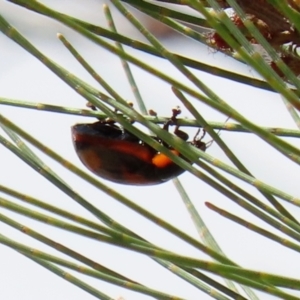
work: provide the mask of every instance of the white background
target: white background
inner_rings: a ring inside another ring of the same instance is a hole
[[[203,202],[208,201],[278,234],[284,236],[244,210],[204,183],[186,173],[179,177],[200,214],[228,257],[246,268],[295,277],[299,277],[300,264],[296,253],[228,221],[206,208]],[[92,85],[102,90],[77,62],[56,37],[57,32],[61,32],[91,64],[121,95],[134,102],[132,94],[118,58],[76,34],[62,25],[4,1],[0,0],[0,13],[41,51],[56,62]],[[42,224],[0,208],[0,212],[16,220],[122,274],[150,287],[187,299],[212,299],[148,259],[135,253],[100,243]],[[72,107],[85,108],[85,100],[67,86],[41,63],[4,35],[0,33],[0,97]],[[86,300],[95,298],[4,246],[0,246],[0,299],[60,299]],[[161,247],[201,259],[209,258],[171,235],[83,181],[36,150],[36,153],[81,195],[120,223]],[[256,137],[248,134],[222,132],[221,136],[257,178],[298,198],[300,176],[297,166],[266,145]],[[241,85],[200,72],[192,71],[233,107],[248,118],[264,126],[296,128],[278,95]],[[69,128],[75,123],[94,120],[89,118],[8,107],[1,105],[1,113],[48,146],[84,170],[73,149]],[[83,211],[81,207],[2,146],[0,150],[0,184],[7,186],[96,221],[90,213]],[[171,182],[156,186],[148,187],[123,186],[104,182],[143,207],[194,237],[198,237],[189,215]],[[252,77],[257,76],[250,68],[194,42],[178,36],[171,36],[162,41],[168,49],[206,63],[245,74]],[[172,93],[169,85],[132,66],[137,83],[147,106],[157,111],[159,115],[168,116],[172,107],[180,103]],[[52,7],[95,24],[106,26],[101,1],[85,0],[87,1],[42,1]],[[69,271],[113,298],[121,296],[128,300],[143,299],[148,297]],[[59,256],[57,252],[0,222],[0,232],[10,238]],[[131,53],[179,80],[187,82],[168,62],[127,48]],[[198,102],[193,102],[208,121],[224,121],[225,117]],[[141,38],[124,19],[118,17],[117,28],[123,28],[121,32],[134,38]],[[229,162],[214,143],[207,153]],[[237,180],[231,178],[242,187],[247,187],[252,194],[262,198],[256,190]],[[299,208],[283,203],[299,220]],[[258,293],[262,299],[274,299],[266,294]],[[290,137],[291,144],[299,145],[299,141]],[[183,111],[182,117],[190,117],[187,111]],[[190,129],[191,136],[196,129]]]

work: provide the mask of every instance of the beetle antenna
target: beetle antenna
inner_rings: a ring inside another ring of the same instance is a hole
[[[206,148],[208,148],[213,144],[214,140],[212,139],[206,143]],[[224,125],[227,123],[230,118],[231,117],[227,117],[227,118],[224,123]],[[217,133],[218,136],[220,136],[221,129],[219,129]],[[200,138],[202,139],[203,138],[205,134]],[[205,131],[204,128],[203,131]]]

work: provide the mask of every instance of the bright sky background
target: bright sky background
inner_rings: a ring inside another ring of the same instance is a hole
[[[179,177],[196,207],[226,254],[244,267],[299,278],[300,262],[297,253],[234,224],[209,210],[203,203],[208,201],[282,236],[280,232],[271,228],[190,174],[186,173]],[[29,12],[5,1],[0,0],[0,13],[41,51],[56,62],[99,89],[97,84],[85,71],[56,37],[57,32],[61,32],[107,81],[120,93],[129,100],[134,100],[118,58],[76,34],[69,29],[44,17]],[[212,299],[141,255],[100,243],[42,224],[0,208],[0,212],[16,220],[120,273],[153,288],[191,300],[198,299]],[[72,107],[85,108],[86,101],[72,90],[42,64],[5,36],[0,33],[0,97]],[[51,273],[9,248],[2,246],[0,250],[0,299],[60,299],[87,300],[95,298]],[[201,259],[207,259],[206,255],[192,248],[103,193],[83,181],[42,154],[36,151],[66,182],[75,187],[77,192],[120,223],[161,247]],[[249,134],[221,132],[221,136],[257,178],[298,198],[300,175],[296,165],[284,158],[258,138]],[[288,127],[296,129],[278,94],[255,89],[200,72],[193,71],[221,97],[246,117],[263,126]],[[95,121],[88,118],[1,106],[1,113],[51,148],[84,169],[74,151],[71,139],[70,128],[75,123]],[[0,150],[0,183],[95,221],[95,218],[1,145]],[[125,186],[104,182],[130,199],[194,237],[198,237],[192,222],[179,196],[170,182],[158,186],[146,187]],[[163,40],[168,49],[206,63],[255,77],[255,71],[221,54],[214,53],[205,46],[179,37]],[[133,66],[132,69],[146,105],[164,116],[170,115],[171,108],[180,104],[168,85]],[[43,1],[59,10],[96,24],[105,25],[101,1],[53,1]],[[141,300],[149,297],[68,271],[114,298],[121,296],[128,300]],[[20,242],[56,255],[61,254],[0,222],[0,233]],[[187,82],[171,65],[163,60],[146,55],[130,49],[131,53],[182,81]],[[195,101],[193,103],[208,121],[224,121],[226,117]],[[124,34],[131,34],[135,39],[139,36],[123,19],[119,19],[117,24]],[[207,153],[228,162],[224,155],[214,143]],[[298,219],[300,214],[299,208],[284,203]],[[247,187],[252,194],[263,199],[255,189]],[[263,299],[274,299],[266,294],[256,293]],[[182,117],[190,117],[189,113],[183,109]],[[299,146],[299,141],[289,138],[291,143]],[[229,177],[243,187],[247,184]],[[191,137],[196,129],[189,129]]]

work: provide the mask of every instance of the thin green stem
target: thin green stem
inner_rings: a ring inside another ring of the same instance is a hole
[[[121,58],[121,62],[128,80],[132,89],[133,93],[138,104],[140,110],[144,115],[148,114],[147,109],[142,98],[135,80],[133,76],[129,65],[127,61]],[[103,8],[107,19],[108,25],[111,31],[117,33],[116,27],[114,23],[114,21],[109,8],[107,5],[104,5]],[[121,43],[117,42],[115,43],[117,48],[118,47],[120,51],[125,52]]]
[[[110,238],[107,236],[103,236],[97,235],[100,240],[106,243],[122,247],[155,257],[175,262],[177,264],[189,267],[198,268],[217,274],[220,274],[225,277],[250,286],[278,296],[283,296],[287,299],[295,300],[296,298],[275,288],[260,283],[256,280],[278,282],[279,280],[281,285],[295,288],[300,287],[300,282],[294,279],[263,273],[254,272],[252,271],[213,263],[176,254],[147,247],[131,244],[125,244]],[[48,238],[29,228],[8,218],[0,213],[0,220],[5,223],[15,228],[20,230],[24,233],[37,239],[53,247],[60,249],[62,246],[52,241]],[[239,277],[239,274],[246,277]]]
[[[35,102],[30,102],[26,101],[7,98],[0,97],[0,105],[6,105],[41,111],[46,111],[65,114],[76,115],[84,117],[93,117],[99,119],[104,119],[108,116],[99,111],[95,111],[90,109],[81,109],[69,107],[65,107]],[[214,129],[231,132],[235,132],[252,133],[241,125],[236,123],[225,122],[219,122],[207,121],[208,125]],[[287,128],[269,127],[262,127],[264,130],[274,134],[275,135],[283,137],[289,137],[300,138],[300,130]],[[181,127],[193,127],[197,128],[202,127],[197,120],[185,118],[182,119],[178,118],[176,123]],[[143,118],[155,124],[163,124],[168,121],[170,117],[164,116],[155,116],[143,115]]]
[[[116,285],[131,290],[163,300],[184,300],[174,295],[170,295],[166,294],[136,283],[133,281],[129,281],[113,276],[111,271],[106,273],[94,270],[83,265],[78,265],[69,261],[60,258],[41,251],[36,249],[33,249],[0,235],[0,243],[6,245],[30,258],[43,261],[47,263],[51,262],[78,272]]]
[[[294,243],[286,239],[280,237],[256,225],[228,212],[228,211],[221,209],[214,205],[208,202],[206,202],[206,206],[212,210],[218,213],[224,217],[231,220],[232,221],[245,227],[250,230],[259,234],[280,244],[285,247],[289,248],[295,251],[300,252],[300,245]]]

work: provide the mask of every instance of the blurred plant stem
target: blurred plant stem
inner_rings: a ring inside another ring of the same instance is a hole
[[[0,14],[0,31],[35,57],[88,102],[97,107],[99,111],[72,108],[5,98],[0,96],[0,104],[59,113],[92,116],[98,119],[109,117],[135,136],[161,154],[167,155],[172,161],[218,191],[224,197],[232,201],[294,241],[289,241],[210,203],[206,206],[224,217],[290,249],[300,252],[300,226],[298,220],[282,200],[300,207],[300,199],[260,180],[251,173],[215,131],[216,129],[254,134],[288,160],[300,165],[300,149],[278,136],[299,138],[300,131],[295,129],[262,127],[253,120],[248,119],[195,75],[193,69],[198,70],[240,83],[281,94],[286,108],[299,129],[300,123],[298,112],[300,108],[298,76],[300,72],[298,49],[300,43],[299,26],[299,1],[188,0],[148,1],[139,0],[109,1],[150,43],[146,44],[119,33],[108,5],[103,5],[108,25],[108,29],[62,13],[37,1],[29,0],[10,0],[16,5],[62,23],[86,38],[120,58],[141,113],[131,106],[117,89],[117,85],[109,84],[63,35],[59,33],[58,38],[80,64],[103,88],[107,94],[102,93],[43,54]],[[10,189],[0,184],[0,191],[12,197],[17,201],[22,201],[44,210],[43,214],[1,198],[0,206],[53,227],[53,230],[66,230],[77,234],[81,238],[88,238],[132,250],[147,256],[188,283],[215,299],[253,299],[259,299],[250,287],[283,299],[300,299],[289,293],[285,288],[300,290],[300,281],[293,278],[245,269],[237,264],[234,259],[226,256],[207,226],[181,183],[176,178],[174,182],[199,236],[195,238],[147,210],[122,194],[78,168],[59,154],[44,145],[4,116],[0,115],[0,124],[12,141],[0,134],[0,143],[97,218],[97,222],[92,222],[16,190]],[[21,253],[47,269],[84,290],[99,299],[112,299],[104,293],[63,271],[62,266],[157,299],[179,299],[183,298],[153,289],[103,266],[88,258],[24,225],[20,222],[0,214],[0,221],[77,260],[78,264],[29,247],[1,235],[0,242]],[[69,170],[119,202],[210,257],[214,262],[182,255],[180,249],[169,251],[151,243],[93,205],[80,195],[46,164],[26,145],[25,140]],[[223,162],[168,132],[156,124],[164,124],[169,118],[149,115],[128,61],[170,85],[178,101],[193,115],[194,119],[178,119],[178,126],[202,127],[220,147],[231,163]],[[262,80],[255,79],[209,65],[203,62],[173,53],[128,10],[128,6],[135,9],[169,28],[185,36],[249,65],[262,76]],[[191,84],[185,84],[158,68],[150,65],[131,54],[124,45],[169,61]],[[206,104],[234,121],[225,124],[208,120],[197,111],[192,102]],[[232,181],[232,176],[260,192],[257,197]],[[201,271],[212,273],[226,279],[223,285]],[[133,121],[146,127],[155,137],[146,134],[134,125]],[[175,8],[174,4],[190,9],[193,14]],[[116,41],[115,45],[107,42],[104,37]],[[65,221],[54,218],[52,214],[57,215]],[[175,148],[181,155],[174,154]]]

